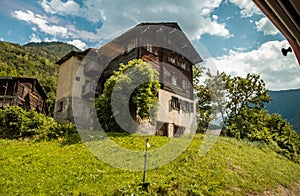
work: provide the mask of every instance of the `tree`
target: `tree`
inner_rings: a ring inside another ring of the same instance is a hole
[[[158,71],[154,70],[151,64],[136,59],[128,62],[128,64],[120,64],[119,68],[105,83],[103,93],[95,100],[95,104],[98,118],[103,128],[107,131],[120,131],[120,127],[115,119],[118,119],[127,124],[129,117],[126,112],[121,108],[125,109],[129,107],[129,111],[132,119],[138,123],[147,121],[148,122],[154,122],[156,111],[156,106],[158,102],[158,91],[160,87],[158,79]],[[136,129],[129,124],[125,129]],[[117,101],[111,98],[117,97]]]
[[[238,114],[242,109],[255,108],[262,109],[265,107],[265,103],[267,103],[271,100],[269,94],[268,96],[268,91],[265,87],[265,83],[262,79],[261,80],[259,75],[253,74],[247,74],[246,78],[244,78],[237,76],[232,78],[228,77],[226,80],[226,87],[229,93],[229,97],[230,101],[228,107],[231,111],[231,115],[234,116],[238,115]]]
[[[247,131],[248,127],[244,125],[246,120],[249,118],[245,116],[248,116],[254,112],[257,112],[265,108],[265,103],[269,103],[271,99],[268,94],[268,90],[265,87],[265,82],[261,79],[259,75],[253,74],[247,74],[246,79],[238,76],[234,77],[226,77],[225,80],[226,84],[226,88],[228,92],[228,97],[227,108],[229,112],[229,115],[227,119],[226,125],[231,126],[235,125],[235,129],[237,133],[226,133],[232,136],[237,136],[243,138],[246,136]]]
[[[226,118],[226,103],[227,105],[226,94],[227,93],[224,79],[228,76],[224,72],[222,73],[217,72],[214,76],[208,69],[202,68],[197,65],[195,65],[193,70],[194,74],[194,84],[196,99],[198,103],[198,125],[201,131],[206,130],[210,126],[210,122],[214,120],[215,121],[219,121],[217,127],[221,127],[224,125]],[[203,77],[207,78],[202,82],[200,78],[205,78]],[[206,72],[204,75],[204,71]],[[218,119],[221,118],[221,120]]]
[[[263,81],[259,75],[249,74],[244,78],[237,76],[233,77],[224,73],[217,72],[214,76],[208,69],[206,73],[206,78],[201,84],[199,77],[203,77],[204,69],[196,66],[194,68],[194,86],[196,90],[196,95],[199,106],[199,115],[201,124],[207,126],[212,119],[221,118],[221,124],[228,126],[233,125],[240,131],[242,132],[244,128],[243,121],[246,117],[244,113],[251,109],[256,108],[255,112],[264,108],[266,103],[270,101],[270,97]],[[242,137],[245,135],[240,133],[238,134]],[[231,129],[229,134],[233,134]]]
[[[276,114],[269,115],[269,119],[266,122],[269,129],[270,135],[272,135],[272,139],[277,145],[277,151],[292,160],[296,162],[299,162],[300,149],[300,136],[293,129],[289,122],[281,117],[281,115],[274,113]]]
[[[200,65],[194,65],[193,68],[193,85],[194,87],[196,100],[198,104],[197,105],[197,114],[198,112],[197,119],[197,123],[198,125],[197,132],[205,132],[209,125],[210,120],[211,110],[210,102],[211,102],[209,90],[207,86],[201,81],[201,79],[204,73],[204,68],[199,66]]]
[[[265,109],[265,103],[272,101],[265,86],[264,82],[259,75],[249,74],[244,78],[238,76],[234,77],[221,73],[213,75],[208,71],[206,74],[207,78],[201,84],[199,77],[203,77],[203,69],[195,67],[197,79],[194,79],[194,84],[196,91],[196,95],[199,106],[198,116],[199,120],[198,124],[202,128],[208,128],[211,120],[215,117],[215,113],[219,113],[222,117],[223,122],[225,125],[222,133],[228,136],[240,139],[246,138],[251,141],[257,141],[262,142],[268,145],[277,152],[294,161],[299,163],[300,147],[300,136],[293,130],[291,125],[278,114],[270,114]]]

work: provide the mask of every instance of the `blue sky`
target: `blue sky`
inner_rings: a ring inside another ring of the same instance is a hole
[[[9,42],[18,43],[22,45],[28,42],[53,41],[61,41],[70,43],[81,49],[85,49],[89,47],[98,48],[107,41],[141,22],[177,22],[192,42],[200,44],[207,50],[207,54],[199,54],[205,58],[205,63],[214,65],[219,70],[230,74],[243,76],[249,73],[258,73],[265,80],[269,89],[275,90],[300,88],[300,68],[293,53],[289,53],[287,57],[282,56],[280,49],[289,46],[288,42],[255,5],[252,1],[248,0],[160,0],[141,0],[137,1],[129,0],[40,0],[36,1],[14,0],[0,0],[0,40]]]

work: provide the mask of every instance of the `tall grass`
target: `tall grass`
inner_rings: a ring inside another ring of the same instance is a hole
[[[198,134],[185,152],[174,161],[157,169],[147,171],[146,179],[150,183],[149,192],[141,191],[142,172],[117,169],[105,164],[88,151],[84,144],[63,145],[58,141],[31,142],[7,140],[0,140],[0,195],[128,195],[132,194],[141,195],[242,195],[248,193],[255,193],[275,189],[280,185],[288,187],[300,179],[300,166],[290,161],[271,150],[261,146],[235,140],[235,139],[219,137],[218,141],[211,150],[204,156],[199,156],[198,152],[204,135]],[[143,149],[145,138],[141,136],[130,135],[114,136],[111,139],[129,149]],[[151,148],[158,147],[167,142],[170,138],[162,137],[149,137]]]

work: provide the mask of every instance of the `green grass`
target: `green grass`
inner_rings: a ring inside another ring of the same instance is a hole
[[[193,141],[185,152],[174,161],[157,169],[147,171],[147,179],[150,183],[149,193],[142,192],[139,185],[142,180],[142,172],[117,169],[110,166],[97,159],[83,144],[69,145],[62,146],[59,141],[43,142],[31,142],[4,140],[0,140],[0,195],[117,195],[129,195],[134,192],[138,195],[243,195],[247,193],[258,193],[267,190],[274,190],[280,185],[288,188],[300,179],[300,165],[294,163],[266,148],[262,148],[255,144],[228,138],[219,137],[218,141],[206,156],[200,157],[198,153],[204,135],[196,135]],[[113,141],[130,149],[143,149],[145,137],[128,135],[124,136],[112,136]],[[165,137],[149,137],[152,148],[158,147],[166,143],[170,139]]]

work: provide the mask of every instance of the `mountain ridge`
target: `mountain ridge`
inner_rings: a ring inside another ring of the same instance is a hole
[[[300,96],[300,89],[288,89],[290,90],[270,91],[269,92],[270,97],[271,95],[272,101],[268,104],[266,104],[266,110],[267,110],[271,113],[278,113],[292,125],[294,130],[299,134],[300,134],[300,102],[299,104]]]
[[[35,49],[42,49],[47,51],[48,55],[53,55],[54,57],[54,61],[57,62],[57,61],[68,53],[72,51],[81,51],[81,50],[77,48],[77,47],[67,43],[55,41],[51,42],[30,42],[26,44],[22,45],[25,47]]]
[[[10,76],[25,77],[36,78],[42,86],[48,97],[47,104],[48,104],[49,112],[50,114],[52,111],[54,106],[58,72],[59,67],[56,63],[58,60],[73,50],[80,50],[72,45],[61,42],[30,43],[23,45],[23,46],[18,44],[0,41],[0,76]]]
[[[71,51],[82,51],[75,46],[62,42],[55,41],[53,42],[31,42],[21,45],[14,43],[0,41],[0,76],[17,76],[37,78],[47,94],[49,98],[48,102],[50,110],[52,110],[54,105],[58,73],[59,66],[55,63],[60,59]],[[291,89],[287,90],[277,90],[279,91],[269,90],[269,94],[273,100],[270,103],[266,104],[266,109],[271,113],[278,113],[292,125],[294,129],[300,134],[300,105],[297,100],[300,100],[300,89]]]

